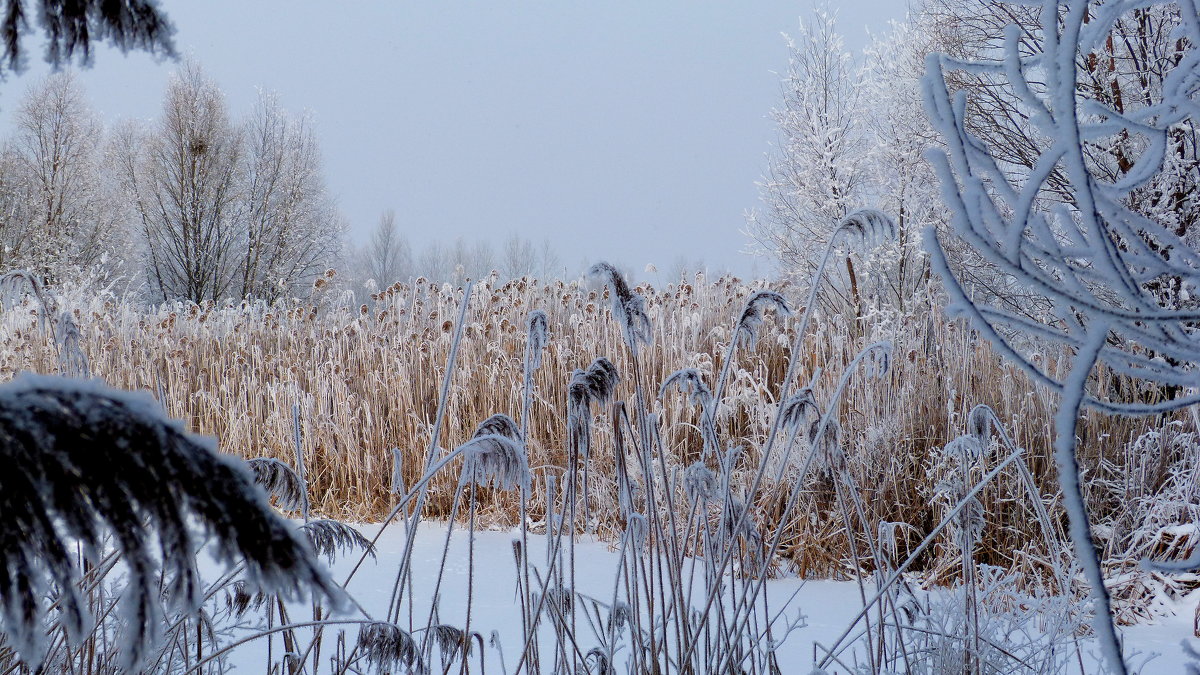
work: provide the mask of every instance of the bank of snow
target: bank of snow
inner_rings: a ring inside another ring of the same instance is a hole
[[[771,580],[766,588],[772,614],[788,606],[778,626],[801,613],[803,620],[776,652],[785,673],[809,673],[812,669],[815,644],[832,645],[863,606],[858,584],[854,582],[788,579]],[[475,533],[473,600],[470,628],[488,640],[495,631],[503,650],[503,665],[499,650],[486,649],[488,672],[512,673],[522,644],[521,615],[516,589],[512,542],[519,533],[488,531]],[[1193,635],[1193,614],[1200,595],[1193,594],[1177,603],[1176,614],[1150,623],[1122,629],[1132,666],[1144,673],[1187,673],[1183,641],[1200,647]],[[347,587],[358,603],[374,619],[385,618],[404,545],[404,526],[399,521],[388,527],[377,544],[377,560],[367,559]],[[424,626],[445,542],[445,523],[421,523],[413,550],[413,627]],[[456,527],[451,536],[439,606],[440,622],[460,627],[465,624],[469,561],[466,531]],[[576,545],[578,593],[609,602],[619,555],[605,542],[587,541]],[[230,662],[240,672],[261,672],[266,661],[267,643],[263,638],[240,647],[231,654]],[[546,556],[546,538],[530,535],[530,558],[542,567]],[[332,567],[336,580],[343,581],[357,560],[356,556],[337,560]],[[1099,673],[1096,655],[1085,641],[1084,670]],[[311,619],[311,608],[300,605],[290,608],[293,622]],[[370,538],[378,531],[379,525],[365,525],[358,528]],[[282,648],[277,636],[272,648],[277,659]],[[618,655],[617,672],[624,672],[622,657]],[[324,653],[330,655],[332,640],[326,640]],[[365,619],[361,611],[345,618]],[[408,624],[408,602],[401,623]],[[357,635],[357,628],[349,627],[348,636]],[[310,633],[300,630],[302,644]],[[840,666],[826,672],[845,672]],[[849,662],[854,658],[847,653],[842,660]]]

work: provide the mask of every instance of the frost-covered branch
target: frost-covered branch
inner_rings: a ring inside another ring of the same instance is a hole
[[[1053,311],[1038,324],[1005,308],[981,302],[952,271],[943,241],[932,229],[925,231],[926,245],[951,297],[951,310],[970,319],[983,334],[1036,381],[1062,393],[1056,428],[1055,452],[1074,544],[1097,606],[1095,626],[1109,669],[1119,673],[1125,670],[1088,524],[1075,459],[1075,425],[1082,405],[1131,414],[1164,411],[1192,403],[1191,398],[1158,402],[1112,401],[1098,393],[1087,396],[1088,377],[1096,365],[1168,387],[1195,381],[1200,354],[1197,310],[1187,298],[1200,282],[1200,255],[1195,248],[1197,227],[1186,203],[1146,208],[1145,194],[1171,186],[1195,193],[1195,124],[1198,114],[1195,64],[1200,46],[1200,28],[1194,3],[1048,1],[1019,3],[1019,13],[1031,19],[1006,28],[1000,59],[966,60],[930,55],[925,85],[926,106],[947,150],[930,155],[941,180],[954,232],[982,259],[1034,295],[1045,299]],[[1004,150],[971,129],[969,92],[951,90],[951,73],[964,72],[1002,79],[1013,106],[1024,112],[1035,152],[1022,171],[999,158]],[[1117,66],[1119,35],[1126,23],[1159,17],[1175,52],[1162,66],[1157,86],[1143,88],[1136,102],[1110,95],[1124,84]],[[1023,346],[1048,343],[1076,353],[1070,370],[1054,371],[1025,353]],[[1099,60],[1109,63],[1105,88],[1084,86],[1100,72]],[[1118,156],[1116,172],[1096,157],[1098,147]],[[1064,195],[1058,203],[1043,199],[1047,193]],[[1184,175],[1164,175],[1183,167]]]

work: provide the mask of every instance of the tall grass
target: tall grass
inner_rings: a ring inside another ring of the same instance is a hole
[[[275,458],[294,464],[298,442],[315,515],[362,521],[380,518],[393,506],[393,479],[412,486],[423,471],[463,289],[421,281],[389,287],[361,306],[347,306],[315,289],[312,299],[273,305],[172,305],[145,310],[103,295],[68,294],[58,301],[75,320],[76,339],[94,374],[117,388],[150,390],[160,398],[169,416],[184,420],[193,431],[217,437],[223,450],[249,458]],[[752,507],[763,530],[782,532],[779,561],[802,575],[853,577],[873,564],[856,558],[838,504],[853,496],[865,521],[862,533],[893,528],[900,557],[940,518],[931,476],[940,461],[938,450],[960,434],[974,405],[988,404],[1027,456],[1028,470],[1046,500],[1057,492],[1049,446],[1054,397],[1037,388],[967,329],[929,307],[901,318],[886,313],[855,321],[814,311],[794,377],[826,401],[856,353],[875,338],[893,342],[892,366],[881,381],[852,380],[833,411],[845,453],[837,473],[815,472],[804,480],[795,512],[783,523],[782,510],[805,448],[783,465],[776,456]],[[533,477],[525,507],[535,531],[545,531],[548,493],[556,493],[561,513],[571,490],[564,471],[573,461],[562,411],[570,410],[571,373],[608,354],[624,378],[617,398],[634,401],[635,373],[619,322],[611,321],[607,287],[579,282],[486,279],[480,281],[466,309],[455,384],[447,396],[439,445],[453,448],[472,438],[477,423],[496,412],[530,410],[521,420]],[[770,430],[796,326],[779,316],[765,318],[752,345],[729,349],[743,304],[753,293],[771,290],[793,299],[796,288],[730,278],[695,278],[658,288],[638,286],[653,333],[637,355],[639,380],[652,386],[643,405],[660,420],[663,468],[669,475],[732,445],[745,453],[728,478],[735,490],[747,488]],[[1036,514],[1020,499],[1024,486],[1002,476],[978,497],[989,518],[972,550],[985,565],[1036,567],[1046,553]],[[617,538],[623,529],[611,413],[607,406],[593,406],[594,436],[580,466],[587,474],[587,514],[600,535]],[[40,328],[42,305],[29,300],[1,314],[0,378],[24,370],[58,372],[61,361],[52,335]],[[1079,428],[1082,462],[1099,479],[1119,474],[1125,445],[1147,430],[1147,422],[1087,412]],[[672,372],[689,368],[720,388],[720,400],[711,412],[679,394],[652,395]],[[479,525],[504,527],[518,524],[522,501],[515,492],[477,487]],[[527,313],[543,310],[549,334],[527,403],[523,400]],[[423,512],[426,517],[446,517],[454,510],[456,472],[433,478]],[[957,551],[936,545],[916,565],[947,577],[956,573]],[[1093,489],[1098,517],[1119,518],[1124,505],[1107,489]],[[705,449],[706,414],[726,447]],[[1111,378],[1101,386],[1128,389],[1129,382]],[[1046,354],[1048,368],[1060,367],[1054,354]],[[669,495],[686,511],[685,495]]]
[[[267,667],[296,675],[329,660],[334,673],[373,668],[466,673],[483,670],[487,649],[518,672],[779,672],[774,649],[803,623],[795,608],[768,606],[765,581],[781,571],[856,579],[863,608],[832,644],[814,644],[814,665],[880,672],[1057,672],[1084,663],[1077,641],[1086,624],[1049,460],[1050,397],[1030,387],[960,326],[942,321],[934,308],[920,321],[879,312],[850,326],[802,307],[792,325],[786,288],[700,278],[661,290],[629,287],[610,266],[592,268],[615,296],[574,283],[481,283],[476,289],[400,284],[353,308],[319,297],[286,305],[182,306],[145,310],[77,294],[7,305],[2,363],[102,377],[127,388],[149,388],[176,414],[248,458],[257,481],[283,508],[303,517],[302,531],[322,555],[360,554],[345,587],[375,544],[335,518],[379,519],[406,529],[386,616],[372,616],[358,603],[349,617],[314,601],[310,620],[278,596],[248,594],[239,567],[207,586],[200,614],[168,617],[152,671],[222,672],[228,652],[254,639],[267,641]],[[1146,433],[1124,421],[1092,416],[1080,426],[1096,511],[1110,523],[1111,569],[1122,572],[1138,556],[1177,558],[1196,549],[1186,505],[1197,464],[1195,437],[1176,419]],[[488,644],[472,621],[475,548],[468,544],[466,618],[461,627],[444,623],[437,602],[452,530],[465,517],[469,543],[479,526],[520,526],[513,544],[522,643]],[[429,516],[450,519],[430,606],[413,602],[413,535]],[[592,531],[615,543],[619,561],[608,598],[582,594],[576,574],[576,541]],[[1126,593],[1135,617],[1157,581],[1134,577]],[[910,586],[913,573],[948,590],[920,596]],[[545,560],[529,556],[530,532],[546,535]],[[1153,466],[1138,447],[1170,447]],[[83,664],[81,652],[67,649],[54,662]],[[1131,386],[1101,375],[1100,387]],[[103,646],[104,663],[123,652]]]

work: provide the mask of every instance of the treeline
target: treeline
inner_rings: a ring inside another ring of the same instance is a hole
[[[468,240],[460,238],[448,243],[435,240],[419,248],[415,247],[397,223],[395,211],[388,209],[381,217],[364,246],[351,252],[349,266],[358,276],[356,287],[372,279],[379,287],[419,277],[437,281],[458,282],[467,278],[479,279],[495,271],[504,278],[531,276],[539,278],[564,277],[568,272],[557,252],[547,239],[538,244],[515,233],[509,235],[498,250],[486,239]]]
[[[435,240],[416,247],[399,225],[395,211],[389,209],[383,213],[364,245],[350,251],[346,265],[356,275],[349,281],[360,298],[397,281],[405,282],[422,277],[429,280],[459,284],[468,279],[481,279],[493,273],[506,280],[530,277],[544,280],[573,278],[595,262],[587,259],[566,263],[547,238],[537,243],[512,232],[497,246],[487,239],[467,240],[461,237],[449,242]],[[703,260],[678,256],[661,271],[653,264],[639,270],[617,265],[628,278],[669,284],[684,279],[692,280],[698,272],[718,276],[731,273],[726,267],[712,267]]]
[[[326,186],[319,143],[310,117],[287,112],[272,93],[263,93],[244,116],[232,115],[219,85],[195,63],[185,62],[170,78],[158,116],[150,121],[124,120],[106,128],[93,111],[77,78],[69,71],[57,72],[32,85],[14,108],[12,130],[0,149],[0,274],[21,268],[48,284],[120,282],[135,298],[149,302],[246,298],[269,301],[306,293],[328,268],[338,269],[337,284],[358,291],[422,276],[442,282],[481,277],[494,270],[505,276],[558,276],[566,271],[548,241],[536,244],[513,233],[498,250],[488,241],[435,242],[415,251],[390,210],[386,213],[363,247],[349,243],[348,228]]]
[[[169,81],[159,116],[150,122],[123,121],[106,130],[92,111],[76,78],[69,72],[55,73],[31,87],[16,108],[13,132],[0,154],[0,270],[27,269],[49,283],[86,279],[124,279],[147,300],[185,299],[195,301],[233,297],[275,299],[309,283],[339,257],[344,225],[325,187],[319,147],[309,117],[288,113],[271,94],[262,94],[248,115],[234,119],[217,84],[193,63],[184,63]]]

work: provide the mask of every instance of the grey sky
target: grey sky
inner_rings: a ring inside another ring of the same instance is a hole
[[[398,221],[418,247],[434,239],[489,237],[497,245],[514,230],[537,242],[547,237],[571,270],[584,261],[605,258],[636,269],[651,261],[665,269],[679,256],[747,274],[752,267],[743,250],[743,211],[756,205],[758,180],[774,130],[767,114],[780,98],[776,72],[786,68],[787,54],[781,32],[790,32],[811,12],[812,0],[735,2],[664,0],[473,2],[311,2],[295,0],[163,0],[162,5],[176,25],[179,51],[195,58],[223,87],[234,115],[248,111],[259,87],[276,91],[289,110],[310,109],[317,123],[329,187],[352,226],[352,238],[362,240],[385,208],[396,208]],[[82,79],[94,106],[107,120],[156,117],[171,64],[104,49]],[[852,47],[904,14],[905,0],[844,0],[837,4],[842,31]],[[47,71],[31,52],[29,71],[0,83],[0,132],[8,133],[13,107],[26,87]]]

